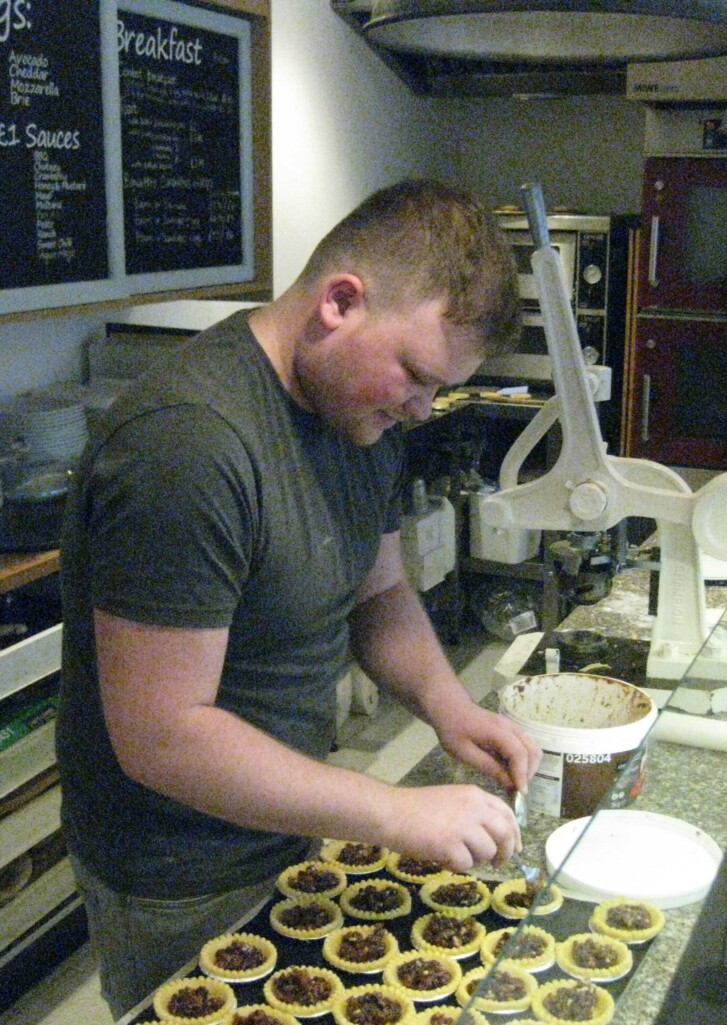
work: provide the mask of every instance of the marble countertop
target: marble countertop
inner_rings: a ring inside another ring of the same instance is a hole
[[[683,819],[702,829],[716,840],[724,849],[727,845],[727,821],[723,812],[727,804],[727,753],[652,741],[649,748],[643,791],[635,807]],[[654,1020],[664,1000],[679,960],[693,929],[701,907],[701,902],[666,911],[666,925],[619,999],[612,1025],[647,1025]],[[428,755],[401,782],[406,785],[430,785],[455,782],[475,782],[503,795],[495,786],[478,774],[459,765],[438,747]],[[566,820],[531,812],[528,825],[523,832],[523,861],[545,867],[545,843],[552,832]],[[511,869],[499,872],[488,869],[484,874],[490,879],[511,877]],[[497,703],[495,695],[489,695],[484,703],[494,709]]]
[[[716,841],[723,850],[727,848],[727,752],[650,740],[642,792],[632,808],[659,813],[682,819],[703,830]],[[654,1021],[665,999],[679,962],[699,915],[703,903],[696,903],[666,911],[666,926],[652,944],[648,953],[618,1000],[612,1025],[647,1025]],[[648,571],[632,570],[617,578],[610,596],[595,605],[576,608],[563,624],[564,628],[595,630],[605,635],[641,640],[649,637],[653,618],[647,611]],[[423,785],[453,782],[475,782],[503,796],[491,782],[457,763],[439,748],[435,749],[401,781],[407,785]],[[540,813],[530,813],[528,825],[523,832],[523,861],[545,866],[545,844],[549,836],[564,820]],[[707,590],[707,605],[719,608],[727,604],[727,588],[714,587]],[[498,708],[497,691],[492,691],[482,703],[493,710]],[[512,871],[497,873],[488,868],[486,876],[508,878]],[[510,663],[510,669],[517,671],[516,661]]]

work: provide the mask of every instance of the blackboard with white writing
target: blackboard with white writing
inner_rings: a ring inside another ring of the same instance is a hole
[[[3,226],[0,235],[0,289],[104,279],[109,274],[99,18],[99,0],[0,0],[0,190]]]
[[[237,265],[243,261],[243,241],[238,40],[232,35],[120,9],[117,21],[120,78],[125,264],[127,274]]]
[[[266,128],[253,130],[253,87],[269,123],[269,97],[261,92],[269,50],[258,7],[250,14],[246,0],[224,0],[225,6],[181,0],[0,0],[0,193],[3,225],[0,234],[0,315],[147,295],[241,285],[252,291],[267,288],[257,270],[269,275],[269,257],[262,254],[260,223],[269,219],[269,174],[254,187],[256,162],[267,168]],[[266,49],[253,56],[253,35]]]

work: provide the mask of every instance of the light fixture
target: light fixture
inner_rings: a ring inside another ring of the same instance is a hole
[[[486,0],[374,0],[370,18],[364,30],[372,43],[395,50],[498,61],[525,61],[560,64],[597,63],[620,65],[637,61],[678,60],[727,54],[727,3],[719,0],[632,0],[607,4],[598,0],[533,0],[529,2],[490,2]]]

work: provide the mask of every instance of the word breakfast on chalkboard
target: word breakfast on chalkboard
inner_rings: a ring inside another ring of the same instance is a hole
[[[153,292],[251,281],[255,275],[251,90],[251,33],[248,19],[169,0],[0,0],[0,189],[6,201],[6,230],[0,239],[0,313],[113,299]]]

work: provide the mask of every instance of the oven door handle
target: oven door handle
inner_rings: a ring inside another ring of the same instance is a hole
[[[640,424],[641,430],[641,442],[649,442],[649,423],[651,395],[651,374],[644,374],[642,378],[642,400]]]
[[[648,267],[648,282],[650,287],[654,288],[658,287],[657,269],[659,242],[660,220],[659,215],[653,215],[651,219],[651,225],[649,246]]]

